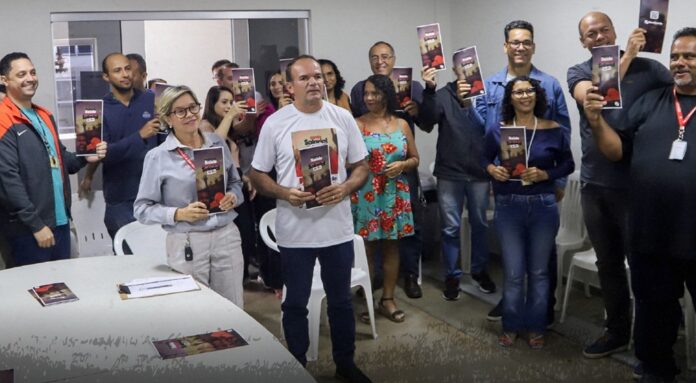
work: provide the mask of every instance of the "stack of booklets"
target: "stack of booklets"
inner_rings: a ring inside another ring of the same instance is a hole
[[[201,334],[163,340],[156,340],[152,342],[160,356],[164,359],[168,359],[193,355],[209,352],[227,349],[248,345],[247,341],[241,337],[239,333],[232,329],[228,329]]]
[[[77,296],[70,290],[65,283],[61,282],[38,286],[28,290],[43,306],[49,306],[78,300]]]
[[[335,130],[330,128],[325,129],[317,129],[297,131],[291,133],[293,151],[295,154],[296,168],[296,175],[303,190],[310,193],[315,194],[338,180],[338,142]],[[315,199],[304,204],[307,209],[322,206]]]
[[[126,283],[119,284],[118,289],[123,299],[141,298],[189,291],[200,290],[200,287],[190,275],[183,275],[181,276],[176,276],[156,277],[136,279]]]

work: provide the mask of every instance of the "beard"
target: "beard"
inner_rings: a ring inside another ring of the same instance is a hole
[[[132,84],[128,87],[123,87],[112,83],[111,85],[115,91],[121,94],[125,94],[130,92],[133,88]]]

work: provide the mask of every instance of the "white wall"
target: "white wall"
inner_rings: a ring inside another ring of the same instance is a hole
[[[170,84],[189,86],[199,98],[199,102],[203,105],[208,90],[214,83],[210,69],[211,65],[216,61],[222,58],[232,59],[232,35],[231,22],[227,20],[168,20],[164,21],[145,21],[144,25],[145,47],[145,56],[148,66],[148,78],[163,78]]]
[[[628,34],[637,24],[639,0],[519,0],[515,2],[504,0],[381,0],[326,1],[312,0],[245,2],[234,0],[203,0],[193,3],[189,0],[121,0],[117,2],[105,2],[78,0],[34,0],[30,2],[15,1],[4,5],[2,31],[8,31],[0,41],[0,52],[26,51],[33,59],[42,81],[35,101],[53,109],[52,65],[50,12],[200,10],[311,10],[311,48],[314,55],[331,59],[338,64],[347,81],[348,90],[356,82],[370,74],[367,53],[369,46],[377,40],[386,40],[394,45],[397,53],[397,65],[419,68],[419,58],[415,26],[437,21],[441,23],[444,47],[449,57],[454,49],[475,43],[479,48],[484,75],[489,75],[505,66],[505,58],[502,52],[503,26],[513,19],[526,19],[535,25],[537,48],[534,63],[543,70],[557,77],[565,87],[566,68],[587,58],[589,53],[582,49],[578,41],[577,24],[581,16],[591,10],[603,10],[613,18],[621,44],[625,43]],[[671,0],[668,27],[668,36],[682,26],[695,26],[693,0]],[[417,138],[423,166],[427,167],[434,157],[435,133],[429,134],[420,133]],[[577,135],[577,110],[569,101],[574,133],[575,159],[579,161],[579,139]],[[668,53],[649,55],[667,64]],[[208,76],[211,61],[201,68],[202,76]],[[452,79],[448,71],[440,76],[441,84]],[[152,76],[158,75],[154,67],[149,71]],[[196,54],[208,54],[202,49],[197,49]]]

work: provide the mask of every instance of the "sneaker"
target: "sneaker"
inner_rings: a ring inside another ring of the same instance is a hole
[[[404,289],[405,293],[408,297],[413,299],[417,299],[422,297],[422,291],[420,286],[418,283],[418,276],[414,274],[407,274],[404,279]]]
[[[496,321],[500,321],[502,318],[502,299],[487,315],[487,320],[495,322]]]
[[[442,295],[445,300],[452,301],[457,301],[460,297],[459,283],[459,278],[451,277],[447,277],[445,284],[445,288]]]
[[[349,367],[344,367],[342,368],[337,366],[335,374],[335,377],[343,381],[353,383],[373,383],[356,365],[352,365]]]
[[[486,272],[482,272],[477,274],[473,273],[471,275],[472,278],[478,285],[479,290],[484,293],[489,294],[496,292],[496,286],[494,282],[490,278]]]
[[[588,346],[583,350],[583,354],[586,358],[595,359],[605,357],[614,353],[626,350],[628,347],[628,340],[616,337],[607,332],[595,341],[595,342]]]
[[[634,368],[632,374],[633,378],[636,380],[638,380],[642,378],[644,374],[643,366],[642,362],[638,362],[638,363]]]

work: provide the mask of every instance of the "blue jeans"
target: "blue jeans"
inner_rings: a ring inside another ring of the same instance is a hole
[[[280,247],[281,273],[286,292],[285,299],[281,306],[283,314],[282,323],[289,351],[303,366],[307,364],[306,355],[309,345],[308,318],[307,306],[311,290],[314,265],[317,257],[321,266],[321,277],[327,297],[327,308],[334,361],[338,367],[352,367],[355,348],[355,323],[350,286],[351,273],[354,257],[353,243],[350,241],[342,244],[321,248],[290,248]]]
[[[415,275],[419,275],[419,261],[421,256],[422,244],[421,217],[423,210],[420,201],[420,184],[417,171],[410,171],[405,174],[407,180],[409,184],[410,192],[410,196],[414,221],[414,234],[409,236],[404,237],[399,240],[400,270],[401,274],[408,275],[410,274]],[[379,274],[381,274],[381,252],[376,260],[375,265],[380,265],[377,269]]]
[[[516,332],[526,329],[531,332],[542,333],[546,331],[550,284],[549,277],[549,260],[552,254],[559,225],[559,215],[554,194],[520,195],[496,195],[496,202],[494,223],[501,246],[504,274],[503,297],[503,330],[507,332]],[[527,278],[527,288],[525,294],[525,274]]]
[[[489,183],[478,181],[455,181],[438,179],[437,188],[441,220],[442,253],[446,271],[446,278],[461,278],[462,270],[458,261],[459,257],[461,240],[460,235],[461,218],[465,199],[467,204],[468,218],[471,229],[471,272],[477,274],[486,270],[488,259],[488,250],[486,234],[488,226],[486,218],[486,210],[488,206]]]
[[[104,222],[109,235],[113,239],[120,228],[136,220],[135,219],[133,213],[133,205],[134,201],[125,201],[127,202],[111,203],[106,203],[105,210]]]
[[[15,266],[20,266],[33,264],[50,261],[66,259],[70,258],[70,234],[69,223],[55,227],[52,231],[54,236],[55,245],[49,248],[40,248],[33,234],[23,234],[12,238],[8,238],[12,251],[12,255]]]

